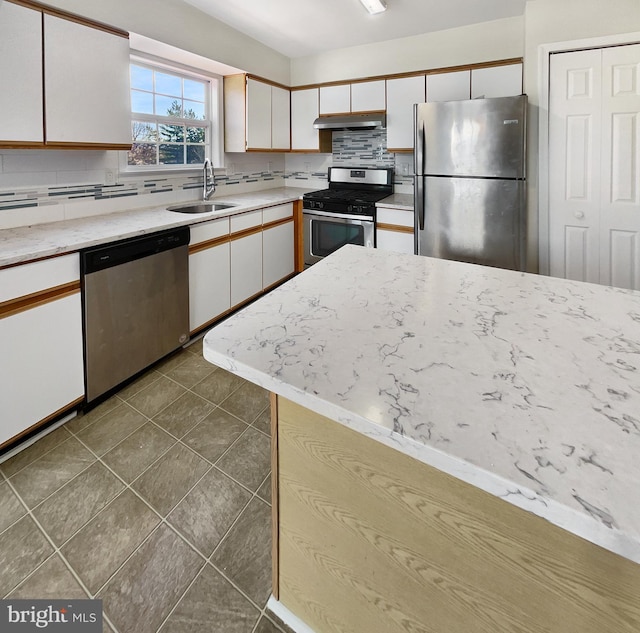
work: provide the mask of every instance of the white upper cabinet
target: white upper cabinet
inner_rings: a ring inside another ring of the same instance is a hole
[[[319,135],[318,130],[314,129],[313,123],[319,114],[319,88],[313,88],[311,89],[295,90],[291,92],[291,150],[300,150],[319,151]]]
[[[271,98],[271,85],[249,78],[246,83],[246,148],[271,149],[271,117],[272,113]]]
[[[511,96],[516,96],[522,94],[522,63],[513,64],[484,68],[472,69],[471,74],[471,98],[479,98],[483,97],[487,98]]]
[[[319,93],[320,103],[319,110],[320,114],[350,113],[351,109],[351,105],[350,84],[342,84],[334,86],[321,86]]]
[[[23,143],[44,143],[43,127],[42,56],[42,14],[38,11],[8,2],[0,2],[0,76],[2,80],[2,87],[0,91],[0,144]]]
[[[129,41],[127,37],[45,13],[44,20],[44,46],[46,121],[46,139],[49,144],[131,145],[131,136],[129,82]]]
[[[408,151],[412,150],[414,145],[413,132],[413,104],[425,102],[425,75],[386,80],[387,98],[387,143],[389,151],[403,150]]]
[[[244,75],[232,75],[224,78],[225,132],[225,151],[230,152],[277,150],[288,151],[290,147],[290,90]]]
[[[464,70],[453,72],[432,74],[427,75],[426,84],[426,98],[427,102],[434,102],[469,99],[471,92],[470,88],[471,80],[471,70]]]
[[[386,109],[386,88],[384,80],[376,80],[374,81],[361,82],[351,84],[351,112],[382,111]]]
[[[271,86],[271,117],[272,149],[289,150],[291,141],[291,119],[290,90],[275,86]]]

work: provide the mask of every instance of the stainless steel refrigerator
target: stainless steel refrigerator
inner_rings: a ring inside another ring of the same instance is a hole
[[[415,200],[415,250],[416,254],[518,270],[525,270],[526,216],[525,144],[527,97],[523,96],[415,104],[414,108],[415,122],[414,164],[415,168],[414,196]]]

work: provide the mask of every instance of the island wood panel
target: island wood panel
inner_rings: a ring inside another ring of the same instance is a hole
[[[318,633],[393,633],[397,632],[462,633],[637,633],[640,629],[640,566],[557,527],[536,516],[280,397],[278,401],[278,589],[280,602]]]

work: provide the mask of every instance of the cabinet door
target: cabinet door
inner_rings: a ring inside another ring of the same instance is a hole
[[[228,242],[190,254],[189,259],[189,290],[190,328],[192,332],[200,328],[231,308],[230,289],[230,246]]]
[[[260,293],[263,289],[262,280],[262,233],[258,232],[239,239],[232,240],[230,245],[231,263],[231,304],[233,308],[247,299]]]
[[[0,145],[4,141],[14,142],[43,143],[42,43],[42,14],[38,11],[8,2],[0,2],[0,76],[2,80],[2,87],[0,91]]]
[[[80,292],[70,295],[4,318],[0,318],[0,341],[3,357],[12,361],[0,363],[0,401],[2,405],[2,414],[0,418],[0,444],[18,435],[32,426],[52,416],[83,396],[84,386],[82,339],[82,319]]]
[[[263,287],[267,288],[294,273],[295,268],[294,251],[294,221],[267,229],[263,233]]]
[[[290,91],[276,86],[271,86],[271,113],[272,149],[285,150],[289,151],[291,144],[291,120]]]
[[[318,117],[319,111],[319,92],[317,87],[313,89],[297,90],[291,91],[291,148],[294,150],[306,150],[317,151],[319,148],[319,131],[313,128],[313,122]]]
[[[481,97],[490,98],[494,97],[515,96],[522,94],[522,64],[512,64],[510,65],[498,66],[486,68],[474,69],[471,72],[471,98],[477,98]]]
[[[249,78],[246,87],[246,96],[247,100],[246,109],[246,121],[247,149],[270,149],[272,145],[271,132],[271,85]]]
[[[470,84],[471,82],[471,72],[468,70],[448,73],[442,73],[427,75],[426,84],[426,98],[427,102],[433,102],[469,99],[471,94]]]
[[[376,81],[362,82],[351,84],[351,112],[357,112],[378,111],[386,109],[385,80],[378,80]]]
[[[425,102],[425,75],[412,77],[387,80],[386,84],[387,90],[387,139],[388,151],[401,150],[411,150],[414,144],[413,133],[413,104]]]
[[[414,236],[408,233],[381,229],[377,229],[376,234],[376,248],[382,250],[404,253],[409,254],[414,254]]]
[[[78,23],[45,14],[44,31],[44,43],[46,111],[46,139],[48,143],[74,144],[83,143],[101,145],[131,145],[130,105],[129,90],[129,42],[126,38]]]
[[[350,85],[348,84],[333,86],[326,86],[320,87],[319,97],[320,99],[320,114],[347,113],[351,111],[350,94]]]

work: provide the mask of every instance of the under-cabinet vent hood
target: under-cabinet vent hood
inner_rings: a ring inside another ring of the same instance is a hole
[[[321,130],[360,130],[384,128],[386,125],[386,115],[383,113],[368,113],[364,114],[339,115],[333,116],[321,116],[314,121],[314,128]]]

